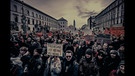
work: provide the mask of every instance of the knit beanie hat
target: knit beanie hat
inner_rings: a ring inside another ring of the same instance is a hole
[[[119,65],[124,65],[125,63],[124,59],[123,61],[122,59]]]
[[[92,50],[88,48],[85,53],[85,54],[92,55],[93,51],[92,53]]]

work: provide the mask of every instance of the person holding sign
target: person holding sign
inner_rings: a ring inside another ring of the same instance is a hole
[[[62,66],[61,68],[61,61],[59,57],[57,56],[50,56],[47,60],[46,64],[44,65],[46,66],[44,72],[44,76],[60,76]]]

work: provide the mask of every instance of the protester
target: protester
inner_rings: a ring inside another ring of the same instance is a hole
[[[26,76],[43,76],[43,70],[45,70],[41,67],[43,67],[42,62],[43,62],[41,57],[42,49],[41,48],[38,48],[34,49],[33,55],[31,59],[30,58],[28,66],[26,70],[28,73]]]
[[[110,50],[110,54],[104,59],[104,76],[108,76],[110,72],[118,67],[119,65],[120,60],[121,60],[116,50]]]
[[[61,71],[62,67],[60,58],[57,56],[50,56],[47,60],[45,66],[46,66],[44,72],[44,76],[60,76],[61,75]]]
[[[117,70],[118,69],[120,60],[124,60],[125,58],[124,52],[125,52],[124,38],[123,36],[117,37],[112,38],[112,39],[111,43],[109,43],[105,42],[102,38],[101,43],[96,36],[94,39],[94,41],[92,40],[87,40],[85,39],[85,35],[75,35],[71,32],[64,33],[65,31],[60,32],[60,30],[56,31],[52,30],[54,31],[43,32],[43,34],[39,36],[34,31],[29,34],[26,34],[26,35],[20,32],[20,34],[18,35],[12,35],[10,40],[11,44],[10,43],[11,48],[10,61],[11,59],[10,68],[10,73],[15,76],[15,75],[19,76],[23,75],[24,76],[49,76],[45,74],[45,70],[50,70],[50,71],[49,75],[52,76],[54,75],[59,76],[73,76],[86,75],[108,76],[113,70]],[[56,56],[50,57],[48,54],[48,46],[47,48],[48,43],[53,44],[62,44],[60,49],[62,49],[62,56],[60,57]],[[54,63],[60,64],[59,67],[55,67],[58,68],[54,70],[55,66]],[[86,50],[88,50],[88,49],[92,51],[92,53],[88,53],[86,56]],[[95,67],[94,72],[90,72],[93,68],[90,67]],[[25,47],[26,50],[21,49],[19,48]],[[17,66],[19,66],[19,69],[16,70]],[[49,63],[48,64],[49,58],[51,62]],[[83,64],[87,64],[87,66],[85,65]],[[81,67],[83,68],[81,71]],[[51,33],[51,35],[48,34]],[[86,72],[87,69],[88,72]],[[51,64],[50,66],[48,65]],[[87,68],[86,70],[84,69]],[[91,58],[92,56],[92,60]],[[56,58],[56,62],[55,60]],[[60,66],[61,64],[61,68]]]
[[[80,60],[79,65],[79,76],[97,76],[98,72],[98,69],[96,61],[94,57],[93,58],[93,53],[91,49],[87,49],[85,53],[85,57]]]
[[[18,76],[22,76],[24,72],[24,68],[27,64],[27,63],[30,58],[29,51],[28,53],[28,48],[24,46],[23,46],[19,49],[19,51],[20,49],[19,54],[17,57],[11,57],[10,59],[13,65],[13,67],[12,65],[12,71],[10,72],[14,71],[14,74],[12,73],[14,75]],[[15,69],[13,69],[13,68],[17,68]],[[24,60],[25,58],[25,62]]]
[[[122,59],[117,69],[115,69],[110,72],[109,76],[125,76],[125,61],[123,60]]]
[[[104,69],[103,70],[104,66],[104,60],[105,56],[103,52],[99,51],[96,57],[94,58],[96,58],[96,62],[98,67],[99,72],[99,76],[104,76],[104,71],[103,73]]]
[[[64,59],[63,60],[62,67],[62,71],[61,75],[64,76],[78,76],[78,72],[79,66],[77,62],[76,62],[74,57],[73,56],[73,52],[70,50],[66,50]]]

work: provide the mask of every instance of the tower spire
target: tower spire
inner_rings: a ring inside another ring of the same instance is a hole
[[[75,19],[73,22],[74,29],[76,29]]]

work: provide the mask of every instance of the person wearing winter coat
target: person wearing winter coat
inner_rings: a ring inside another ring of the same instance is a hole
[[[79,76],[97,76],[98,72],[98,68],[96,62],[96,60],[93,56],[93,51],[91,49],[87,49],[85,53],[85,57],[80,60],[79,65]]]
[[[109,76],[125,76],[125,61],[123,60],[122,59],[117,69],[115,69],[110,72]]]
[[[63,58],[62,65],[62,69],[61,76],[78,76],[78,74],[79,64],[78,64],[73,56],[73,52],[70,50],[66,50],[64,60]]]
[[[120,60],[121,60],[119,55],[118,54],[116,50],[112,49],[111,51],[110,49],[110,52],[108,56],[106,58],[105,56],[104,63],[104,67],[103,71],[104,69],[103,73],[104,71],[104,76],[109,76],[109,74],[112,70],[117,69],[118,65],[119,67]]]
[[[44,76],[60,76],[61,70],[62,69],[61,62],[60,58],[57,56],[50,56],[47,60],[45,66],[46,66],[44,72]]]
[[[38,48],[34,49],[33,55],[31,59],[29,61],[27,68],[26,67],[27,75],[25,76],[43,76],[43,61],[41,57],[42,49],[41,48]]]
[[[103,66],[104,62],[105,54],[102,52],[98,52],[97,56],[95,57],[98,68],[99,74],[99,76],[104,76],[103,72],[104,70],[103,71],[104,65]],[[102,49],[101,48],[101,50],[102,50]]]

